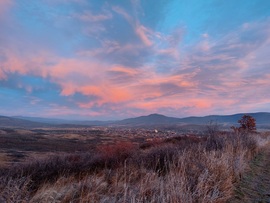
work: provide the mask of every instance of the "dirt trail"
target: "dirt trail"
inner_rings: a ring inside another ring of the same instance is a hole
[[[242,202],[249,203],[270,203],[270,145],[267,145],[255,158],[251,163],[250,166],[250,170],[246,173],[243,176],[241,181],[238,185],[235,192],[235,197],[230,201],[229,202],[237,203],[239,202],[244,203]]]

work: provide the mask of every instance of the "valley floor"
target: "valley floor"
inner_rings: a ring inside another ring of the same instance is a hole
[[[147,140],[139,144],[134,142],[127,142],[126,136],[119,136],[114,144],[102,141],[95,143],[103,143],[96,146],[95,151],[85,151],[56,154],[45,158],[16,163],[0,168],[0,202],[38,202],[43,203],[52,202],[124,202],[191,203],[195,202],[206,203],[216,203],[231,202],[251,202],[270,203],[270,133],[236,134],[230,132],[211,131],[203,136],[190,135],[169,137],[170,138]],[[26,144],[32,143],[30,135],[22,140]],[[38,137],[32,142],[39,143]],[[23,138],[12,134],[17,138]],[[143,135],[138,133],[139,138]],[[52,139],[50,143],[54,143]]]

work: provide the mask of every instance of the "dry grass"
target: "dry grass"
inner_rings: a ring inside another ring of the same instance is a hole
[[[10,162],[10,159],[7,154],[8,153],[2,152],[0,152],[0,167],[4,167],[8,164],[6,164],[9,160]]]
[[[234,183],[238,182],[248,165],[248,161],[254,157],[258,150],[258,143],[269,138],[257,135],[250,136],[222,134],[207,139],[187,138],[179,138],[171,140],[141,148],[130,143],[119,143],[115,146],[100,146],[96,154],[85,154],[63,155],[16,166],[8,170],[2,170],[2,178],[0,183],[1,201],[6,202],[14,202],[18,200],[28,202],[167,202],[181,202],[186,203],[193,202],[210,203],[226,202],[232,196],[234,189]]]
[[[270,202],[270,158],[269,160],[270,154],[270,141],[268,144],[264,146],[252,161],[251,161],[249,169],[245,173],[242,179],[236,184],[235,191],[235,195],[228,202],[234,203],[249,202]]]

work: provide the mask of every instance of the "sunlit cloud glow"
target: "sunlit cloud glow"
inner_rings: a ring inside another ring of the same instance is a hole
[[[183,117],[193,115],[228,114],[243,112],[270,111],[270,95],[269,91],[270,81],[270,1],[253,1],[249,4],[245,1],[228,1],[222,4],[218,1],[199,1],[193,0],[181,6],[178,1],[155,1],[154,7],[152,1],[125,1],[121,2],[76,0],[72,1],[61,0],[53,1],[48,0],[36,1],[2,0],[0,4],[0,106],[0,114],[85,119],[116,119],[153,113],[160,113],[170,116]],[[236,6],[241,10],[233,21],[230,17]],[[186,12],[176,12],[178,6]]]

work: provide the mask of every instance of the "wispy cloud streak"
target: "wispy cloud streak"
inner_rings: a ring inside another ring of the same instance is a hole
[[[0,31],[0,87],[1,99],[0,104],[4,107],[0,114],[16,114],[10,113],[14,106],[22,107],[15,112],[31,115],[38,114],[59,117],[69,116],[84,117],[90,116],[103,119],[110,118],[115,115],[120,118],[156,112],[179,117],[190,115],[221,114],[235,113],[241,111],[268,111],[270,104],[269,86],[270,72],[269,66],[270,38],[269,14],[265,11],[265,16],[245,22],[240,21],[225,32],[221,34],[205,28],[198,18],[186,25],[179,16],[178,25],[171,19],[171,26],[164,24],[168,18],[163,12],[169,4],[159,4],[153,9],[161,12],[157,17],[155,13],[149,13],[149,6],[145,3],[138,1],[114,4],[106,1],[95,2],[81,1],[54,1],[30,2],[27,7],[15,1],[5,0],[0,2],[0,26],[6,29]],[[38,7],[41,13],[34,13],[34,7]],[[8,99],[18,98],[9,105]],[[59,5],[53,9],[51,5]],[[32,9],[29,5],[35,5]],[[10,8],[13,12],[7,12]]]

